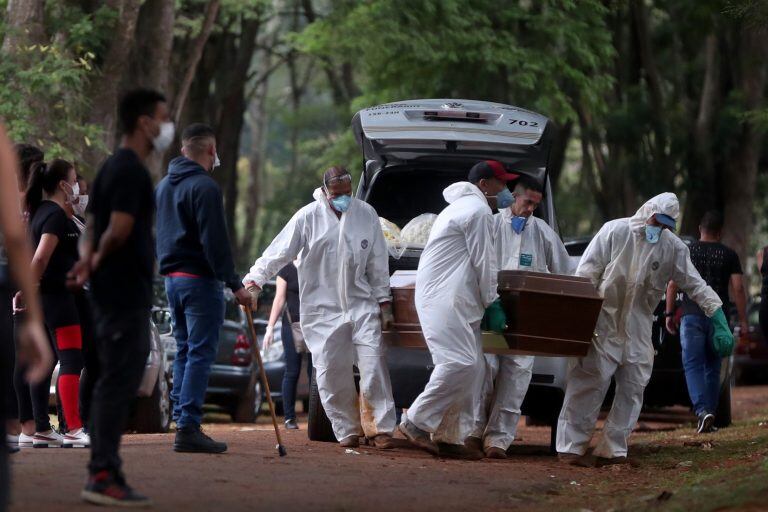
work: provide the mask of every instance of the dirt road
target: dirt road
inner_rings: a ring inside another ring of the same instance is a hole
[[[564,465],[548,454],[549,428],[521,426],[510,460],[471,462],[439,460],[415,450],[379,451],[363,447],[350,453],[333,444],[308,442],[305,429],[284,433],[288,457],[278,458],[273,435],[268,423],[253,425],[213,424],[205,427],[213,436],[229,443],[229,452],[220,456],[177,454],[171,450],[173,435],[126,435],[123,451],[128,479],[137,489],[153,498],[156,510],[176,511],[301,510],[366,511],[553,510],[688,510],[695,506],[697,510],[768,510],[768,387],[737,388],[734,400],[736,425],[707,436],[694,436],[690,427],[646,422],[632,438],[632,465],[588,470]],[[14,486],[13,511],[59,511],[96,510],[79,502],[79,492],[84,482],[87,452],[83,450],[25,450],[13,456]]]

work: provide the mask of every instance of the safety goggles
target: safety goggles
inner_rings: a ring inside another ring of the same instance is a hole
[[[345,183],[351,183],[352,179],[351,174],[345,174],[343,175],[337,176],[329,178],[325,183],[326,188],[331,185]]]

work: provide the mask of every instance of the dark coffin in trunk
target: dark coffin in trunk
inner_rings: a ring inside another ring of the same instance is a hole
[[[499,293],[507,318],[507,329],[504,334],[505,348],[499,348],[499,336],[492,333],[484,333],[485,352],[517,354],[530,354],[554,356],[585,356],[589,348],[602,304],[602,300],[589,279],[577,277],[514,270],[499,272]],[[414,302],[415,286],[392,287],[395,330],[385,333],[385,337],[391,344],[416,348],[425,346]]]

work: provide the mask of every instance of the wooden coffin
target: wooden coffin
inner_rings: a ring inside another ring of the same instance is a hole
[[[527,354],[549,356],[585,356],[590,345],[601,306],[602,300],[594,287],[588,279],[576,277],[520,271],[501,271],[499,275],[499,292],[507,318],[507,330],[503,335],[487,332],[483,333],[484,352],[503,354]],[[385,341],[395,346],[418,348],[426,348],[415,306],[415,284],[401,275],[392,281],[393,311],[395,322],[393,330],[384,332]]]

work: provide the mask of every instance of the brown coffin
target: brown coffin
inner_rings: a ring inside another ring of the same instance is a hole
[[[507,329],[504,336],[510,349],[514,350],[572,356],[585,356],[590,346],[602,304],[602,299],[588,278],[513,270],[499,272],[499,293],[507,318]]]
[[[505,348],[501,348],[498,335],[484,333],[484,350],[491,353],[512,354],[528,354],[552,356],[583,356],[587,353],[603,300],[588,279],[576,277],[520,271],[501,271],[499,275],[499,292],[507,318],[508,329],[504,334]],[[415,286],[392,287],[393,302],[394,330],[384,333],[385,338],[391,345],[415,348],[427,347],[422,335],[414,300]]]

